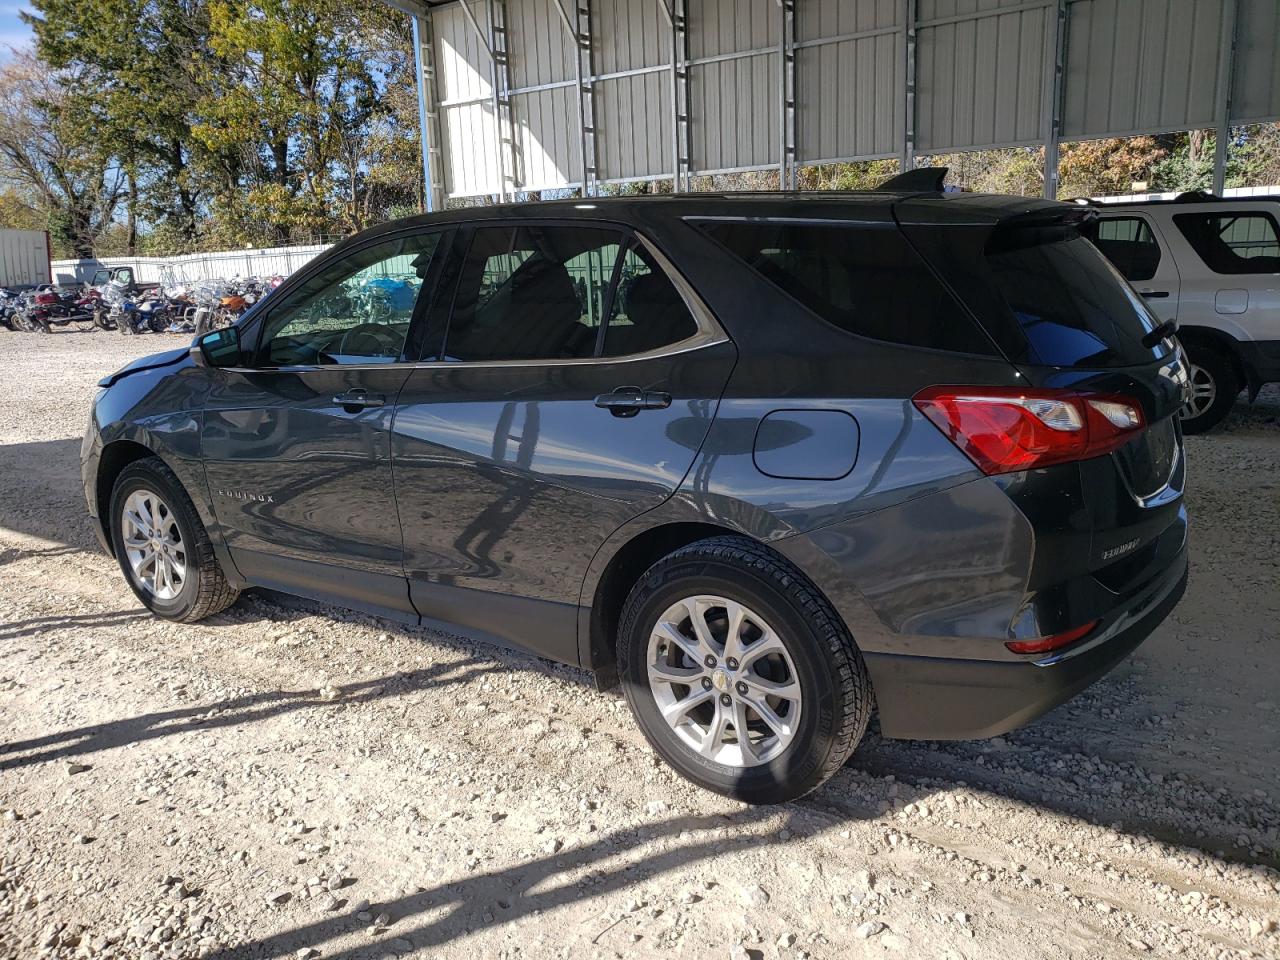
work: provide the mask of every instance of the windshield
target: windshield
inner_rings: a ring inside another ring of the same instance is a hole
[[[1161,323],[1137,294],[1092,243],[1073,230],[1016,229],[996,232],[984,256],[992,279],[1026,342],[1026,350],[1014,351],[1026,362],[1042,365],[1072,367],[1110,367],[1140,365],[1164,356],[1169,350],[1163,341],[1145,347],[1142,340]]]

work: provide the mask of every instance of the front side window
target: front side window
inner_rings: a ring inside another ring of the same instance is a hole
[[[315,274],[269,313],[261,340],[261,364],[269,366],[390,363],[401,360],[417,300],[441,239],[440,233],[425,233],[388,240],[356,251]]]
[[[1219,274],[1259,274],[1280,273],[1280,233],[1273,217],[1266,213],[1214,212],[1179,214],[1173,217],[1175,224],[1196,252],[1210,269]]]
[[[756,271],[822,319],[851,334],[891,343],[993,356],[995,347],[942,285],[894,225],[862,224],[836,225],[781,222],[709,221],[697,225]]]
[[[1148,223],[1141,217],[1116,217],[1102,219],[1097,223],[1094,243],[1129,282],[1139,282],[1149,280],[1155,275],[1161,258],[1160,248]]]

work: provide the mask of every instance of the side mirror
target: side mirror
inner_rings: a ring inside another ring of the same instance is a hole
[[[240,333],[237,327],[233,326],[216,330],[198,337],[193,343],[190,352],[195,364],[214,368],[237,366],[241,360],[241,352]]]

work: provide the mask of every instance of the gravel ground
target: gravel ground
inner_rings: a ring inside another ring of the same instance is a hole
[[[586,674],[497,648],[271,593],[251,593],[225,614],[195,626],[175,626],[144,615],[111,560],[97,552],[81,500],[77,453],[96,379],[132,357],[181,342],[178,337],[0,334],[0,958],[501,957],[925,958],[1280,957],[1280,700],[1276,647],[1280,608],[1280,392],[1273,388],[1214,435],[1189,440],[1194,549],[1188,596],[1136,655],[1078,699],[1004,739],[953,744],[884,742],[872,731],[846,768],[812,797],[781,808],[753,809],[694,790],[656,762],[617,695],[595,693]]]

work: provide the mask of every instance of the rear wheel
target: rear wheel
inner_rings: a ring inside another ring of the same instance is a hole
[[[119,565],[134,592],[147,608],[163,618],[190,623],[221,611],[235,602],[239,592],[226,581],[207,534],[188,495],[174,473],[158,458],[145,458],[127,466],[116,479],[111,499],[112,540]]]
[[[1231,359],[1218,348],[1196,344],[1187,349],[1189,364],[1188,374],[1191,381],[1191,398],[1181,412],[1183,431],[1188,434],[1204,433],[1222,421],[1232,409],[1241,386]]]
[[[643,733],[657,751],[682,776],[707,789],[751,803],[783,803],[812,791],[833,775],[848,758],[866,730],[872,702],[865,666],[849,633],[829,604],[797,569],[762,546],[745,538],[723,537],[701,541],[670,554],[648,569],[631,591],[622,614],[617,654],[624,692]]]

